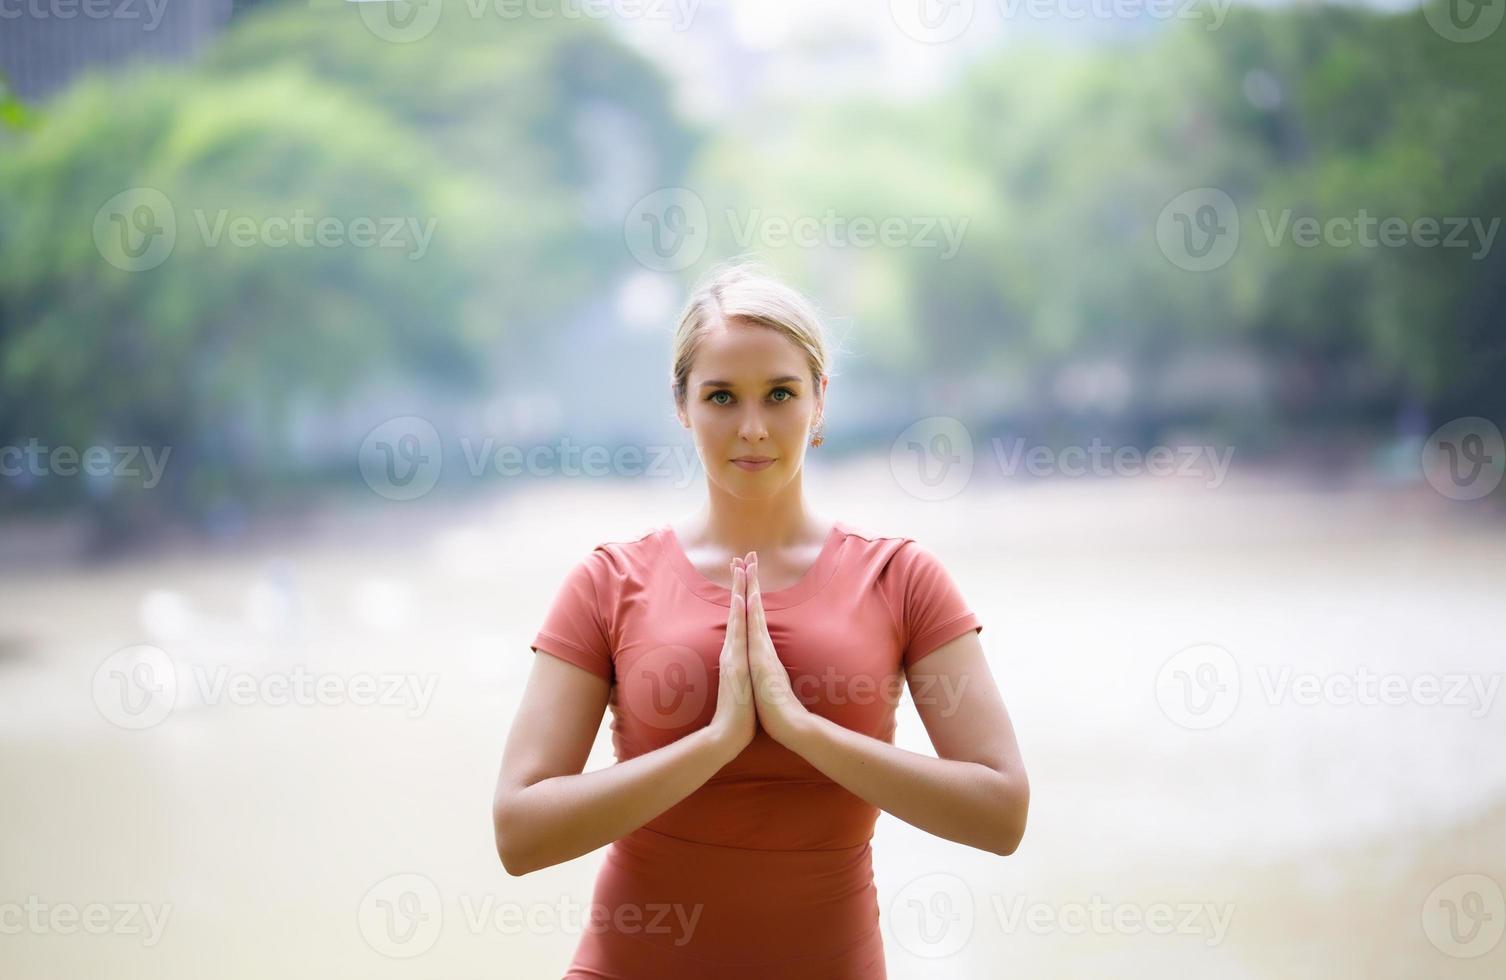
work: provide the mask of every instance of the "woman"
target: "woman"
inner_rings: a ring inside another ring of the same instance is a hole
[[[611,845],[596,881],[590,914],[565,980],[677,980],[681,978],[883,978],[886,974],[869,845],[879,809],[936,835],[1000,855],[1012,854],[1024,833],[1029,789],[1010,721],[979,645],[980,624],[935,556],[911,539],[870,534],[813,512],[801,487],[805,444],[817,445],[827,385],[827,353],[817,315],[799,294],[763,273],[733,266],[714,273],[691,297],[675,334],[671,389],[680,421],[693,435],[707,478],[707,504],[696,514],[628,541],[600,544],[567,575],[532,645],[537,656],[505,749],[492,813],[499,854],[509,874],[520,875]],[[940,758],[900,750],[891,743],[902,676]],[[618,764],[586,774],[582,770],[608,704]]]

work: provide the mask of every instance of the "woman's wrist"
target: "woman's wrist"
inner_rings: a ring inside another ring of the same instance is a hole
[[[719,769],[732,761],[740,754],[745,745],[740,745],[730,732],[714,726],[707,726],[692,733],[688,737],[697,739],[704,746],[704,750],[709,756],[717,761]]]
[[[778,741],[786,748],[798,755],[803,755],[805,747],[811,740],[820,736],[819,725],[824,719],[800,705],[797,709],[787,712],[780,723],[781,731]]]

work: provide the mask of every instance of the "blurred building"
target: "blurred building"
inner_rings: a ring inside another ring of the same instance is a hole
[[[50,98],[86,72],[120,67],[138,59],[177,60],[192,56],[236,15],[266,0],[5,0],[0,5],[0,72],[10,80],[12,90],[25,101],[34,102]]]

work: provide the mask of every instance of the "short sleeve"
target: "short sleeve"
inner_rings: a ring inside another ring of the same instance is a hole
[[[602,598],[612,595],[613,568],[605,550],[598,547],[569,571],[556,593],[531,646],[533,650],[550,654],[609,680],[615,677],[608,623],[611,611],[602,605]]]
[[[897,604],[902,638],[902,664],[906,669],[947,642],[970,631],[982,632],[982,624],[939,559],[927,549],[913,540],[907,540],[896,553],[892,563],[898,566],[901,601]]]

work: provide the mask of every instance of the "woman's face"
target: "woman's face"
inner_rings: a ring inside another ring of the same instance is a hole
[[[797,344],[775,329],[734,319],[706,330],[688,373],[684,406],[677,411],[682,423],[691,429],[708,478],[737,497],[769,497],[799,473],[812,426],[819,417],[826,381],[823,376],[820,391],[816,390],[807,359]]]

